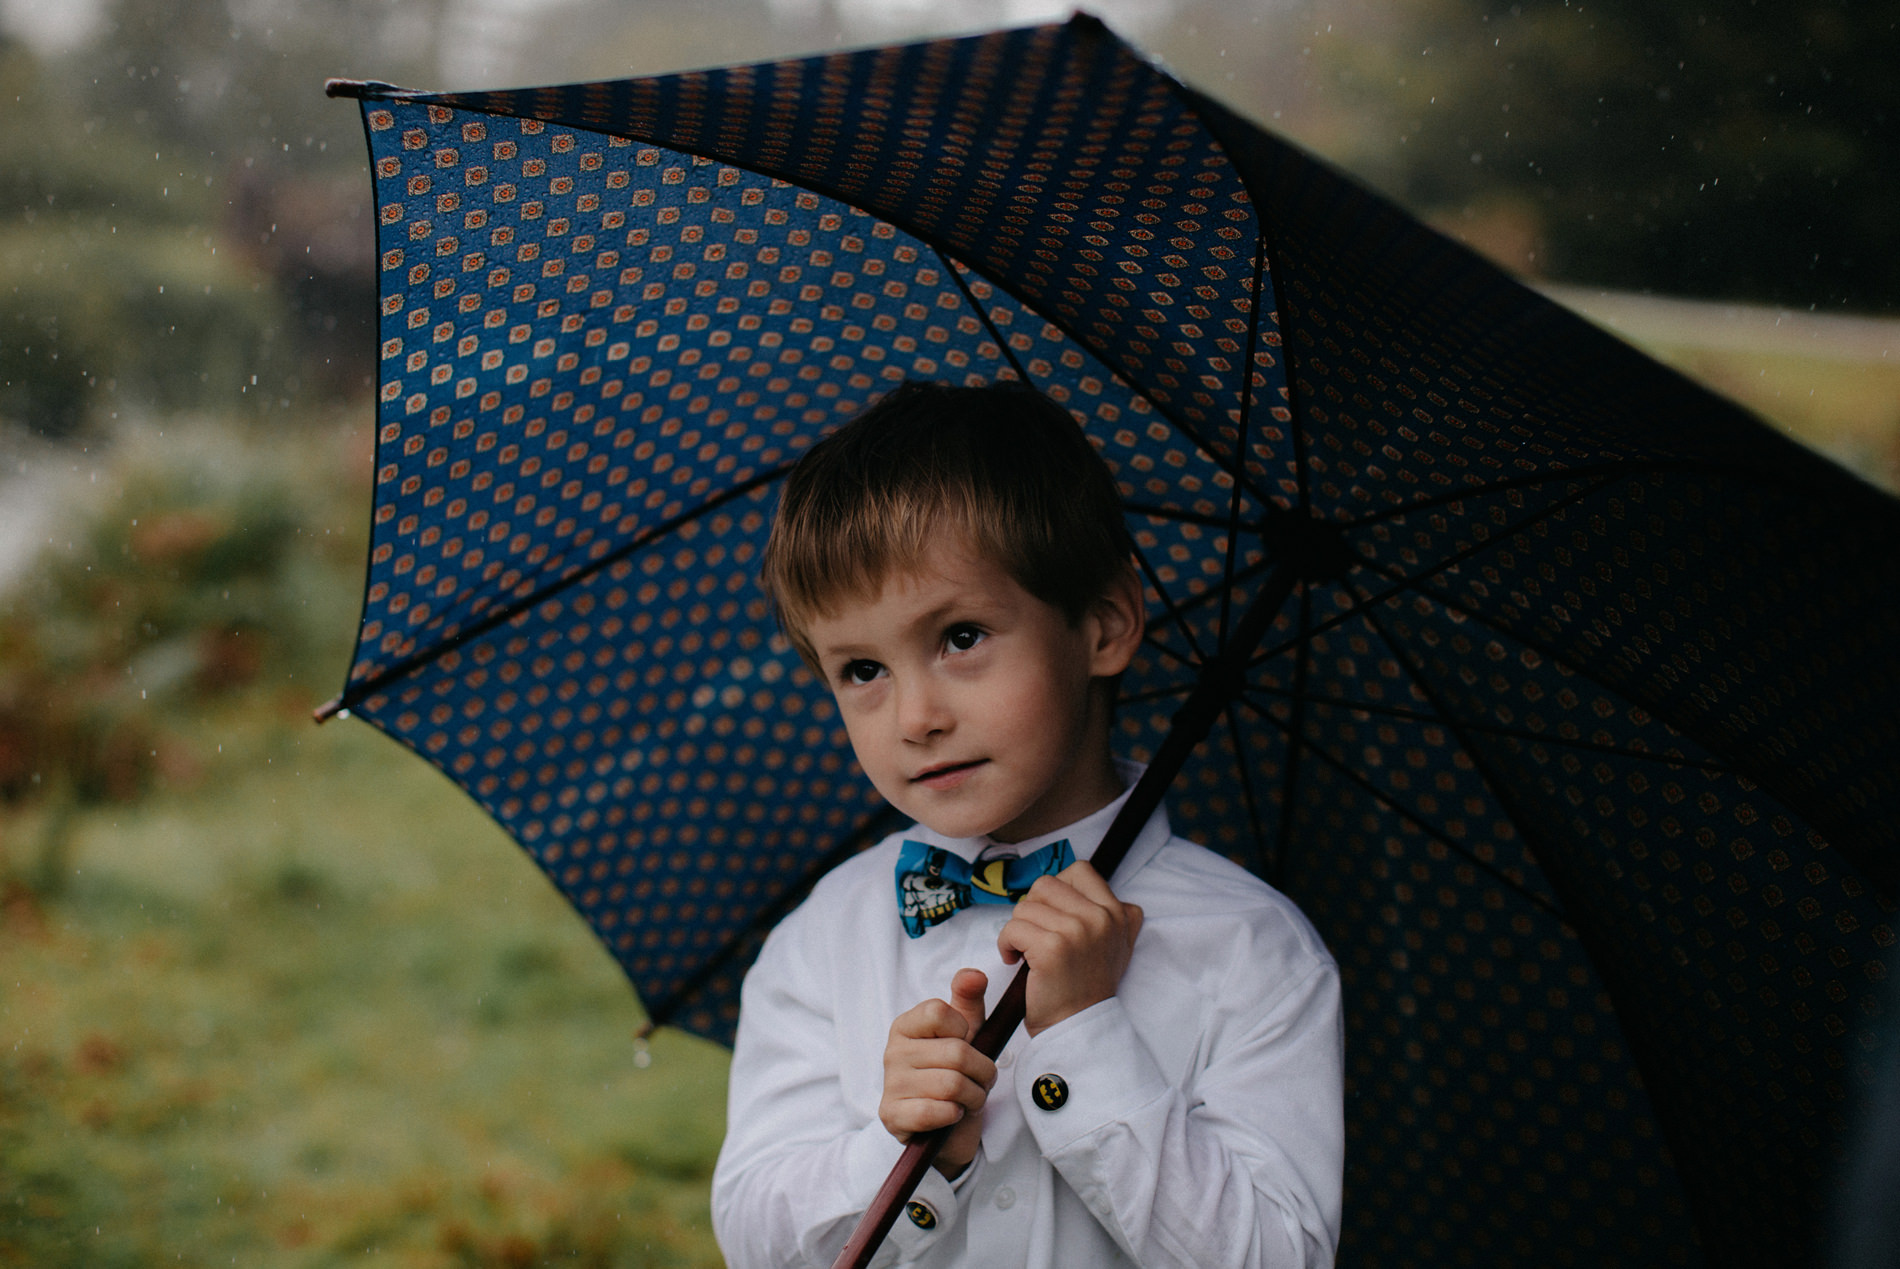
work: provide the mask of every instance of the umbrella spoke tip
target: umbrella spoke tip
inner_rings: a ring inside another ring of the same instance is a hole
[[[403,91],[390,84],[379,81],[366,81],[332,77],[325,80],[324,91],[326,96],[332,98],[347,98],[363,100],[397,94]]]

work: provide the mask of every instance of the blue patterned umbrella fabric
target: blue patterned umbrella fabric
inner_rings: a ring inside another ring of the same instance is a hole
[[[728,1040],[741,976],[765,932],[825,870],[893,825],[854,763],[831,702],[777,631],[753,579],[780,477],[807,447],[902,378],[1027,378],[1071,410],[1118,476],[1148,585],[1153,635],[1125,682],[1117,745],[1136,758],[1154,753],[1197,673],[1277,568],[1298,578],[1238,693],[1170,797],[1176,827],[1270,877],[1303,905],[1339,957],[1346,981],[1350,1134],[1343,1264],[1794,1264],[1810,1253],[1824,1182],[1881,1042],[1875,1024],[1900,825],[1900,678],[1895,669],[1900,517],[1893,502],[1528,291],[1379,199],[1150,66],[1089,18],[1063,25],[694,74],[513,92],[428,94],[360,84],[379,224],[381,378],[373,540],[358,648],[339,701],[443,769],[519,840],[620,961],[653,1019]]]

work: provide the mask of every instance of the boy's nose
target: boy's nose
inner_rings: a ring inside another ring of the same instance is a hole
[[[949,731],[952,725],[952,717],[941,694],[926,683],[922,684],[912,682],[898,691],[898,721],[901,733],[906,740],[922,741]]]

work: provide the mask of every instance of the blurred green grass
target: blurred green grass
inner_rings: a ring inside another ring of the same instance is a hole
[[[639,1008],[620,971],[519,849],[431,769],[359,723],[293,730],[251,711],[204,719],[196,786],[82,812],[73,832],[74,875],[56,900],[10,890],[0,932],[0,1264],[42,1266],[179,1264],[716,1266],[707,1212],[708,1176],[723,1131],[724,1051],[673,1031],[654,1037],[650,1068],[634,1062]],[[32,832],[28,815],[3,831]]]
[[[1780,430],[1891,493],[1900,493],[1900,320],[1810,313],[1766,306],[1695,302],[1574,287],[1547,287],[1546,293],[1667,365],[1759,415]]]

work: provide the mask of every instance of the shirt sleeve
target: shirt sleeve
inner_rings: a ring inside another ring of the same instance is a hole
[[[1030,1041],[1016,1067],[1016,1096],[1044,1155],[1133,1262],[1148,1267],[1315,1269],[1333,1264],[1338,1234],[1344,1157],[1343,1058],[1338,971],[1329,958],[1311,962],[1304,977],[1279,989],[1235,972],[1209,1008],[1208,1056],[1181,1088],[1170,1084],[1118,999],[1112,998],[1043,1031]]]
[[[731,1269],[762,1269],[766,1266],[830,1266],[902,1151],[901,1145],[874,1116],[868,1123],[851,1113],[842,1094],[839,1029],[831,1005],[830,966],[795,914],[770,937],[744,983],[729,1085],[727,1133],[712,1180],[712,1212],[716,1237]],[[951,1183],[934,1169],[927,1171],[913,1198],[925,1205],[922,1224],[902,1214],[871,1264],[882,1266],[904,1264],[948,1238],[959,1237],[960,1208]]]

